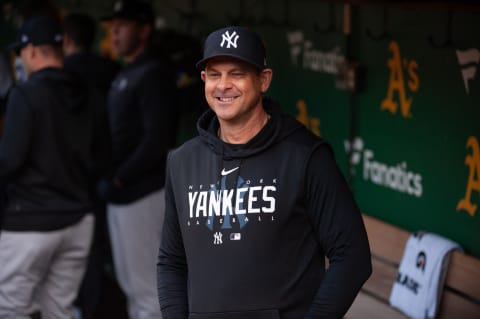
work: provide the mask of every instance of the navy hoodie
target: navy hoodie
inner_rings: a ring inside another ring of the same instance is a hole
[[[256,319],[341,318],[348,309],[362,285],[371,273],[370,253],[366,234],[360,213],[326,142],[310,133],[304,126],[284,114],[269,100],[264,100],[264,105],[271,118],[260,132],[245,145],[233,145],[222,142],[217,136],[218,120],[212,111],[207,111],[198,121],[199,136],[169,154],[166,187],[166,214],[158,265],[158,279],[159,299],[164,319],[183,318],[234,319],[247,318]],[[325,255],[330,259],[329,270],[325,270]]]
[[[74,224],[86,214],[92,212],[95,202],[93,187],[107,161],[109,148],[105,112],[100,96],[76,75],[61,68],[45,68],[31,74],[27,82],[12,88],[8,98],[4,131],[0,145],[0,182],[6,186],[7,200],[4,209],[4,229],[15,231],[49,231],[58,229]]]

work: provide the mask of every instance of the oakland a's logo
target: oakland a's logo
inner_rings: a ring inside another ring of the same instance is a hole
[[[381,110],[387,110],[396,115],[400,105],[401,115],[405,118],[411,118],[412,116],[410,110],[412,105],[413,99],[412,97],[407,97],[407,91],[405,85],[405,81],[410,91],[415,92],[418,90],[420,81],[416,72],[418,65],[416,61],[414,60],[409,61],[401,58],[399,44],[395,41],[390,42],[389,48],[393,55],[389,60],[387,64],[390,70],[390,74],[389,85],[386,98],[381,102]],[[398,97],[398,101],[394,101],[394,93],[397,93]]]
[[[456,211],[465,210],[469,215],[474,216],[477,209],[477,205],[471,202],[471,196],[473,191],[480,192],[480,149],[478,140],[474,136],[470,136],[467,142],[467,148],[471,148],[472,153],[466,156],[465,160],[465,164],[469,167],[469,175],[466,188],[465,196],[457,203]]]

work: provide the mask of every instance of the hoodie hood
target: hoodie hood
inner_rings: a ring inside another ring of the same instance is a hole
[[[30,75],[31,79],[39,82],[49,87],[55,88],[56,91],[61,90],[64,94],[60,95],[62,98],[62,104],[69,112],[77,112],[85,107],[88,97],[88,93],[87,84],[78,76],[73,73],[62,68],[46,68],[35,72]]]
[[[211,150],[225,160],[236,159],[244,159],[259,153],[292,134],[297,130],[303,128],[302,124],[288,116],[283,114],[279,105],[269,98],[263,98],[263,105],[270,118],[258,134],[245,144],[229,144],[222,141],[218,136],[219,121],[214,112],[210,109],[205,112],[199,119],[197,123],[197,128],[200,137],[204,143],[208,145]]]

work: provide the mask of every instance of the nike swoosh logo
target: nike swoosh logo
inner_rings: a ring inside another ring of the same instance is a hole
[[[237,170],[238,169],[240,168],[238,167],[236,167],[227,171],[226,171],[224,167],[222,171],[221,170],[221,175],[224,176],[225,176]]]

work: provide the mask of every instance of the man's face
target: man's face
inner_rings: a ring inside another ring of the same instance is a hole
[[[262,97],[262,93],[266,92],[271,82],[272,72],[269,68],[262,71],[257,70],[249,64],[236,59],[220,57],[209,60],[201,75],[202,79],[205,83],[205,93],[206,99],[210,107],[216,114],[220,121],[228,122],[232,124],[246,123],[262,106],[261,101]]]
[[[112,19],[111,32],[111,36],[113,48],[116,54],[121,55],[128,56],[134,53],[137,49],[141,43],[141,26],[137,22],[125,19]]]

